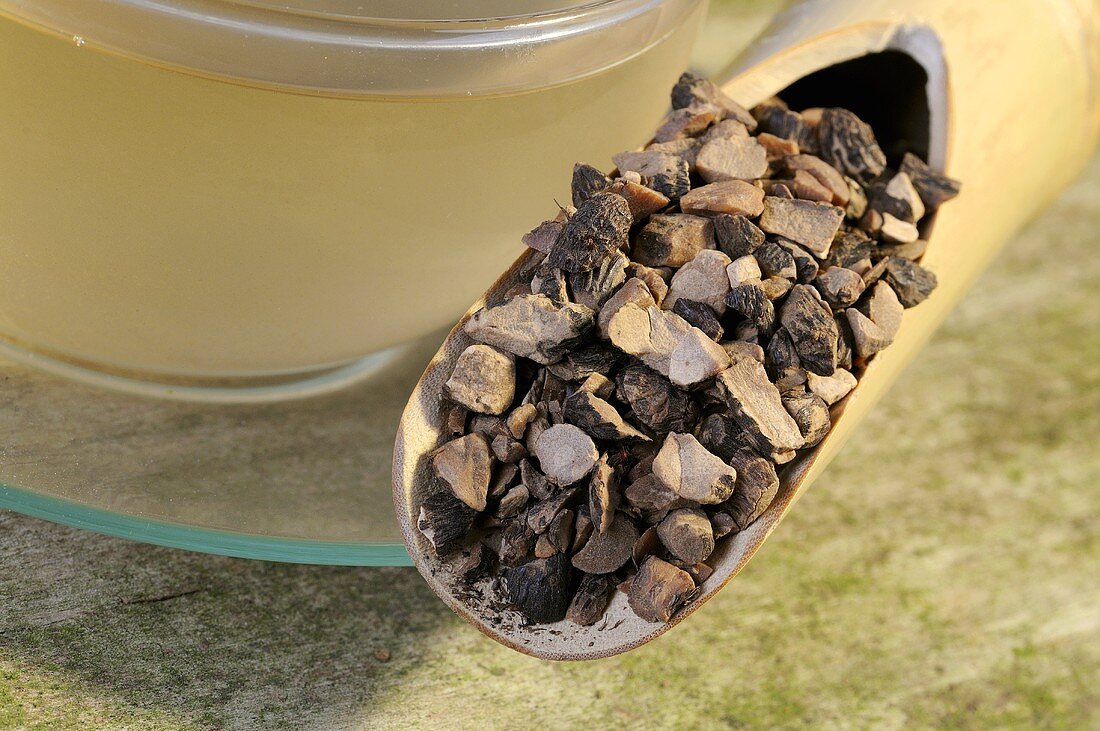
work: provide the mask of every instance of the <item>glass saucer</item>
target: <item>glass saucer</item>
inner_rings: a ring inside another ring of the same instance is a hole
[[[253,402],[215,403],[128,392],[101,384],[80,382],[0,353],[0,507],[61,523],[143,542],[246,558],[338,565],[410,565],[392,509],[391,464],[394,436],[407,396],[446,333],[440,332],[376,358],[359,380],[301,398],[265,402],[262,392]]]
[[[392,508],[391,463],[395,430],[409,393],[446,333],[441,331],[393,354],[360,382],[302,400],[264,403],[265,394],[253,390],[253,403],[223,404],[171,400],[118,390],[109,378],[99,384],[73,381],[43,367],[0,353],[0,508],[146,543],[247,558],[322,564],[411,566]],[[769,22],[776,8],[768,3],[712,3],[694,52],[694,71],[712,77]]]

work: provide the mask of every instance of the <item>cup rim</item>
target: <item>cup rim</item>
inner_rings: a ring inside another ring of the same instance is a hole
[[[507,16],[473,13],[482,17],[432,17],[428,4],[381,0],[364,13],[340,12],[353,6],[341,0],[33,0],[0,0],[0,16],[48,32],[87,50],[94,49],[201,76],[247,85],[311,94],[354,97],[435,98],[507,94],[558,85],[604,71],[644,52],[668,36],[705,4],[703,0],[486,0],[482,8],[520,10]],[[421,4],[427,17],[398,17]]]

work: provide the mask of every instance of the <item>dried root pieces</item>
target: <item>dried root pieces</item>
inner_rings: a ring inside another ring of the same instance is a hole
[[[817,109],[801,115],[774,98],[748,112],[707,80],[684,74],[672,91],[672,109],[648,149],[615,155],[616,174],[580,163],[572,171],[572,206],[532,230],[523,241],[540,254],[527,272],[528,285],[474,314],[463,328],[472,343],[458,358],[441,394],[446,403],[444,442],[430,457],[436,487],[420,506],[418,527],[461,581],[481,585],[533,622],[598,623],[617,589],[641,619],[667,622],[710,575],[714,552],[765,512],[780,488],[779,467],[822,441],[831,427],[830,409],[854,389],[863,366],[896,338],[906,310],[930,296],[937,278],[917,263],[926,245],[919,237],[922,221],[959,190],[959,185],[909,153],[891,170],[869,127],[847,109]]]

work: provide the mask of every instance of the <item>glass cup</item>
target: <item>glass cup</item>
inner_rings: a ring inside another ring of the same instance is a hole
[[[706,0],[482,0],[462,4],[462,17],[439,12],[436,2],[378,0],[364,16],[363,3],[346,0],[0,0],[0,342],[6,352],[64,366],[72,374],[108,375],[117,381],[232,389],[280,384],[287,395],[319,378],[369,367],[373,356],[450,324],[518,254],[522,233],[569,201],[568,174],[575,160],[610,168],[610,154],[643,142],[668,103],[666,92],[686,64]]]

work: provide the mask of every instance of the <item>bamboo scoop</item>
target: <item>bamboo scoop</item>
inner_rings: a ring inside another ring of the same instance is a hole
[[[394,457],[394,504],[410,556],[431,587],[453,610],[490,637],[521,652],[548,659],[588,659],[614,655],[654,639],[698,609],[739,572],[777,526],[801,492],[811,484],[1009,235],[1047,203],[1084,165],[1096,142],[1099,112],[1096,83],[1100,80],[1100,22],[1089,0],[1015,0],[1009,13],[999,4],[944,0],[876,0],[862,3],[830,0],[794,4],[743,54],[723,89],[748,108],[787,88],[795,107],[864,105],[854,110],[872,121],[881,142],[884,128],[925,146],[928,163],[963,181],[963,193],[939,213],[922,265],[937,273],[940,286],[926,303],[907,311],[895,342],[871,361],[853,392],[833,410],[833,431],[815,448],[784,467],[779,492],[769,508],[746,529],[722,541],[707,562],[715,569],[695,597],[664,624],[642,621],[628,608],[624,594],[616,591],[604,619],[587,628],[565,621],[551,625],[525,625],[518,613],[465,596],[416,527],[418,507],[431,480],[427,455],[442,442],[442,387],[459,353],[472,342],[461,331],[468,317],[495,295],[509,289],[532,254],[524,252],[458,323],[424,373],[410,399],[397,434]],[[868,54],[884,54],[847,64]]]

